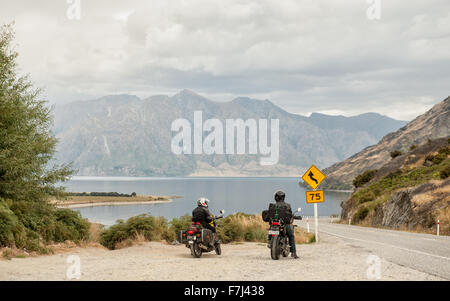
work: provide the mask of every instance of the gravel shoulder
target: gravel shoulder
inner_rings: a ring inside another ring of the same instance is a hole
[[[81,261],[81,280],[252,280],[368,280],[367,273],[369,266],[367,262],[370,252],[363,248],[360,248],[333,236],[323,235],[320,244],[313,244],[297,245],[297,251],[301,259],[283,258],[278,261],[271,260],[269,250],[265,244],[257,243],[228,244],[222,246],[222,255],[218,256],[213,253],[206,253],[199,259],[192,258],[188,249],[183,245],[172,245],[156,242],[148,242],[128,248],[112,251],[97,247],[77,248],[56,255],[24,258],[14,258],[10,260],[0,260],[0,280],[67,280],[66,272],[70,265],[67,261],[68,255],[78,255]],[[380,264],[381,280],[444,280],[437,277],[389,262],[381,258]]]

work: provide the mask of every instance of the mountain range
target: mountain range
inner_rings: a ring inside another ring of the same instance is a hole
[[[143,99],[130,95],[113,95],[85,101],[78,101],[55,107],[54,132],[59,140],[56,157],[59,162],[72,162],[79,175],[104,176],[297,176],[313,163],[320,168],[324,168],[342,160],[363,149],[378,142],[383,136],[404,126],[407,122],[397,120],[375,113],[368,113],[352,117],[336,116],[314,113],[308,117],[287,112],[269,101],[240,97],[228,102],[215,102],[187,89],[172,96],[156,95]],[[175,133],[171,130],[172,121],[183,117],[193,123],[194,111],[202,111],[203,120],[215,118],[225,122],[226,119],[279,119],[280,154],[278,164],[270,166],[260,166],[259,155],[247,154],[238,155],[216,154],[174,154],[171,150],[171,140]]]

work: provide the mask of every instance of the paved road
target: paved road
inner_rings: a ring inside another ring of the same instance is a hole
[[[350,243],[352,246],[364,248],[370,250],[373,254],[391,262],[423,272],[450,280],[450,237],[414,233],[357,226],[331,223],[329,219],[319,219],[319,240],[321,235],[332,235]],[[297,221],[299,226],[306,228],[306,220]],[[314,231],[314,220],[310,218],[309,222],[311,231]]]

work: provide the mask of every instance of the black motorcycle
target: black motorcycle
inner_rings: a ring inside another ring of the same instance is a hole
[[[269,222],[270,227],[268,232],[269,236],[269,242],[268,246],[271,251],[271,258],[274,260],[279,260],[280,256],[287,257],[290,252],[290,246],[288,242],[288,237],[286,231],[286,225],[282,219],[271,218]],[[294,214],[293,218],[301,220],[302,217]],[[301,212],[301,208],[298,208],[297,212]],[[296,224],[292,226],[297,227]]]
[[[221,242],[218,237],[218,235],[214,233],[210,230],[202,227],[202,225],[198,222],[192,222],[192,223],[187,230],[181,230],[179,236],[180,234],[180,242],[185,244],[185,246],[191,250],[191,255],[196,258],[200,258],[203,252],[208,252],[215,251],[217,255],[221,255]],[[221,210],[220,215],[213,217],[212,226],[216,227],[215,220],[223,218],[225,210]]]

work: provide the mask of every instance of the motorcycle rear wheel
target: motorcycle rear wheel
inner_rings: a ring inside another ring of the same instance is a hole
[[[221,245],[218,243],[217,243],[214,248],[217,255],[221,255]]]
[[[192,244],[190,248],[191,250],[191,255],[196,258],[200,258],[202,254],[202,250],[199,245],[198,243],[193,243],[195,244]]]
[[[280,256],[280,251],[281,253],[280,246],[280,238],[277,234],[276,236],[273,236],[271,240],[271,258],[274,260],[279,260]]]

